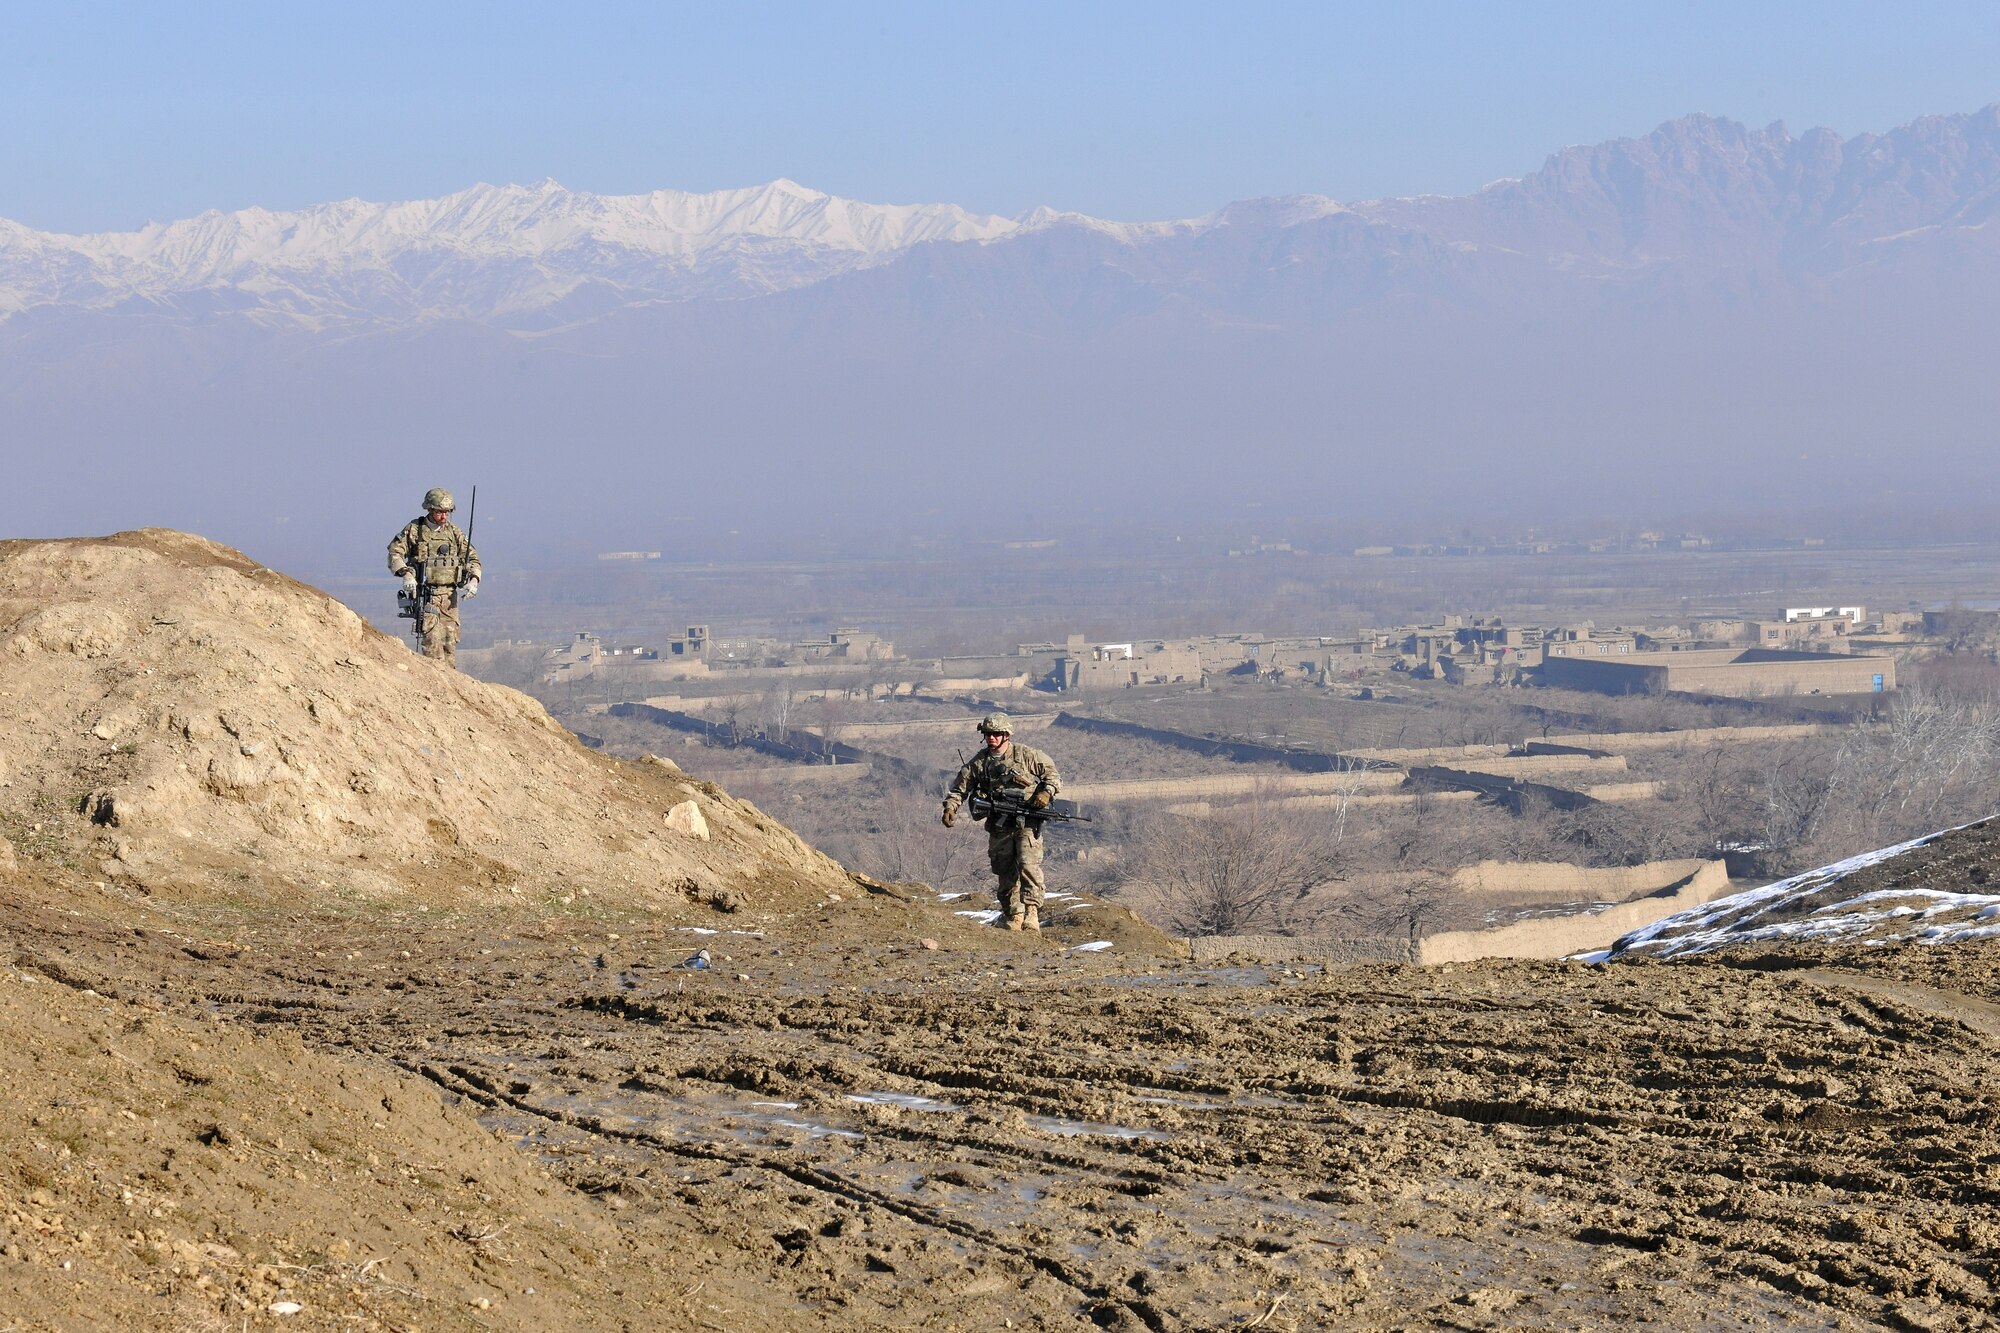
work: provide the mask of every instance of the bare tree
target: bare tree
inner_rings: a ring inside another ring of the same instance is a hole
[[[968,890],[978,885],[985,871],[983,839],[964,836],[964,830],[946,830],[939,825],[937,798],[931,793],[901,782],[888,785],[873,804],[872,827],[864,834],[851,838],[850,866],[885,881],[925,883],[942,890]]]
[[[1754,768],[1740,746],[1710,745],[1697,748],[1682,748],[1663,757],[1658,787],[1661,800],[1670,804],[1689,833],[1691,843],[1707,854],[1726,841],[1751,841],[1755,833]]]
[[[1172,929],[1191,935],[1221,935],[1290,927],[1296,905],[1312,889],[1340,874],[1340,848],[1330,829],[1323,822],[1289,817],[1262,796],[1203,815],[1160,813],[1142,823],[1125,874],[1127,890],[1148,911]]]
[[[829,742],[839,740],[844,729],[856,720],[857,710],[851,689],[830,679],[823,684],[811,710],[812,723],[820,735]]]
[[[1415,944],[1450,908],[1455,901],[1449,876],[1436,871],[1421,870],[1398,875],[1360,892],[1345,907],[1345,914],[1371,932],[1401,935]]]
[[[2000,704],[1990,698],[1917,684],[1901,690],[1884,724],[1856,724],[1830,752],[1824,745],[1794,746],[1774,754],[1763,775],[1761,792],[1765,834],[1775,869],[1794,869],[1902,840],[1993,812],[2000,803]]]
[[[781,683],[768,688],[759,699],[759,717],[769,738],[782,744],[788,742],[798,705],[798,695],[790,683]]]

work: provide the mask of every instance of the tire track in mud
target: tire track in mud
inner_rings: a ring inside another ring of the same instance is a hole
[[[1564,1272],[1555,1256],[1579,1249],[1616,1258],[1616,1272],[1732,1293],[1784,1292],[1803,1315],[1963,1327],[1987,1324],[2000,1264],[1995,1135],[1999,1019],[1975,995],[1895,975],[1640,965],[1624,972],[1547,965],[1352,972],[1297,985],[1197,982],[1175,988],[1028,974],[1018,991],[979,962],[942,974],[860,971],[838,958],[762,987],[606,960],[555,937],[483,957],[484,938],[328,929],[321,961],[254,937],[244,949],[90,929],[55,946],[13,927],[17,952],[66,984],[128,999],[196,1002],[417,1072],[437,1086],[627,1155],[700,1161],[779,1180],[1037,1272],[1096,1316],[1157,1330],[1227,1325],[1219,1293],[1256,1283],[1300,1293],[1301,1328],[1365,1307],[1353,1325],[1493,1326],[1473,1308],[1451,1305],[1421,1245],[1401,1261],[1355,1228],[1401,1229],[1426,1245],[1524,1243],[1523,1272]],[[876,1085],[970,1105],[967,1117],[864,1115],[872,1146],[853,1170],[963,1162],[1004,1178],[1061,1177],[1035,1227],[983,1225],[992,1204],[943,1202],[777,1148],[705,1143],[591,1118],[559,1101],[562,1090],[667,1098],[689,1089],[675,1123],[700,1134],[703,1088],[763,1089],[774,1078],[829,1100]],[[1580,1264],[1581,1296],[1536,1295],[1521,1321],[1541,1326],[1605,1325],[1636,1308]],[[1025,1141],[1021,1113],[1162,1130],[1167,1140],[1048,1145]],[[1329,1261],[1372,1246],[1381,1254],[1372,1296],[1327,1277]],[[1196,1264],[1145,1292],[1129,1285],[1162,1255]],[[1163,1215],[1130,1235],[1121,1199]],[[1681,1296],[1681,1327],[1720,1306]],[[1048,1232],[1104,1254],[1066,1254]],[[1217,1256],[1242,1256],[1251,1266],[1215,1271]],[[769,1206],[746,1215],[759,1227],[783,1214]],[[935,1260],[904,1271],[943,1277]]]
[[[505,1089],[483,1070],[391,1054],[392,1062],[457,1096],[564,1126],[583,1134],[669,1156],[779,1175],[827,1196],[876,1207],[920,1229],[954,1237],[980,1251],[1009,1256],[1072,1291],[1089,1320],[1103,1327],[1144,1327],[1154,1333],[1165,1333],[1174,1323],[1145,1299],[1117,1295],[1118,1284],[1130,1284],[1138,1275],[1122,1268],[1106,1279],[1037,1248],[817,1166],[751,1150],[725,1149],[607,1125],[598,1117],[545,1106]],[[402,1018],[397,1003],[409,990],[399,977],[331,987],[306,985],[286,966],[252,960],[230,950],[188,956],[220,974],[197,988],[208,1005],[237,1009],[250,1023],[303,1025],[331,1045],[378,1056],[404,1042],[393,1039]],[[511,1032],[494,1024],[484,1003],[464,1004],[443,1017],[446,1031],[458,1030],[491,1043],[513,1034],[543,1045],[567,1046],[561,1027],[580,1007],[571,999],[515,1004],[518,1028]],[[121,999],[119,981],[72,954],[61,960],[39,956],[29,964],[64,985]],[[1097,1173],[1104,1165],[1084,1155],[1044,1152],[1017,1156],[1038,1166]],[[727,1039],[739,1026],[718,1016],[680,1033]],[[540,989],[548,977],[516,978]],[[962,1146],[990,1152],[994,1145],[967,1141]],[[610,1079],[584,1079],[610,1087]]]
[[[1094,1322],[1107,1327],[1107,1305],[1127,1312],[1154,1333],[1165,1333],[1168,1321],[1148,1302],[1115,1297],[1109,1284],[1039,1250],[1004,1239],[996,1233],[815,1166],[749,1150],[734,1150],[606,1125],[601,1118],[542,1106],[498,1086],[480,1071],[460,1065],[439,1066],[430,1062],[399,1062],[404,1068],[453,1093],[489,1106],[505,1106],[521,1114],[558,1123],[584,1133],[678,1157],[782,1175],[800,1185],[857,1204],[870,1204],[925,1229],[947,1233],[987,1250],[1007,1254],[1037,1269],[1076,1293]]]
[[[1096,1073],[1128,1094],[1136,1087],[1235,1096],[1248,1092],[1293,1098],[1295,1105],[1265,1115],[1237,1105],[1211,1130],[1214,1137],[1254,1141],[1259,1120],[1273,1126],[1297,1123],[1301,1113],[1326,1115],[1327,1104],[1360,1104],[1387,1111],[1416,1110],[1482,1127],[1595,1132],[1625,1144],[1612,1158],[1632,1152],[1634,1136],[1682,1145],[1655,1145],[1649,1152],[1683,1154],[1688,1145],[1707,1144],[1709,1156],[1679,1163],[1682,1172],[1703,1172],[1744,1185],[1827,1187],[1852,1195],[1906,1195],[1909,1185],[1894,1174],[1826,1166],[1816,1159],[1824,1129],[1733,1118],[1709,1121],[1699,1106],[1668,1115],[1634,1106],[1603,1109],[1545,1100],[1447,1096],[1410,1087],[1384,1089],[1252,1076],[1230,1083],[1193,1076],[1146,1078],[1143,1071],[1102,1060]],[[1613,1216],[1599,1223],[1582,1219],[1560,1232],[1583,1242],[1658,1254],[1701,1248],[1761,1256],[1723,1262],[1719,1268],[1824,1302],[1841,1289],[1880,1294],[1886,1283],[1867,1274],[1896,1270],[1854,1259],[1829,1261],[1811,1227],[1764,1209],[1738,1214],[1779,1234],[1746,1247],[1727,1225],[1708,1225],[1659,1199],[1639,1208],[1664,1219],[1647,1227]],[[977,1063],[986,1047],[900,1057],[878,1051],[878,1068],[935,1090],[998,1092],[1038,1100],[1090,1061],[1051,1068],[1033,1059],[998,1072]],[[1701,1049],[1713,1026],[1672,1036],[1675,1028],[1700,1018],[1693,1009],[1671,1008],[1654,1017],[1667,1027],[1657,1034],[1661,1067],[1704,1058],[1725,1068],[1742,1066],[1766,1054],[1754,1047]],[[1427,1041],[1422,1052],[1447,1061],[1489,1066],[1505,1035],[1488,1033]],[[1609,1179],[1612,1164],[1592,1159],[1589,1142],[1572,1145],[1577,1164],[1562,1163],[1559,1143],[1543,1142],[1546,1165],[1534,1168],[1560,1181],[1566,1173]],[[1985,1297],[1986,1269],[1961,1266],[1962,1284],[1932,1277],[1956,1304],[1975,1304]],[[1220,1177],[1222,1167],[1170,1149],[1162,1154],[1195,1174]],[[1479,1006],[1479,1012],[1517,1019],[1534,1016],[1531,1007],[1509,1003]],[[1181,1038],[1195,1043],[1212,1034],[1181,1024]],[[1624,1086],[1613,1078],[1597,1091],[1616,1100]],[[1899,1028],[1877,1037],[1906,1041],[1916,1035]],[[1099,1033],[1080,1033],[1075,1044],[1087,1049]],[[1954,1203],[1982,1202],[1960,1191]],[[824,1025],[846,1028],[844,1015]],[[1282,1040],[1245,1045],[1282,1047]],[[1128,1118],[1124,1109],[1101,1114]]]
[[[1904,1005],[1934,1017],[1958,1023],[2000,1045],[2000,1005],[1959,991],[1904,981],[1894,981],[1863,973],[1823,967],[1812,967],[1793,973],[1797,977],[1829,988],[1859,992],[1896,1005]]]

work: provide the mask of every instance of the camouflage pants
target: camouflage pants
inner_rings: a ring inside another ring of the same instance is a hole
[[[453,601],[441,600],[432,603],[426,608],[419,650],[423,655],[455,666],[455,650],[460,638],[460,621],[458,609]]]
[[[1043,900],[1045,885],[1043,869],[1043,840],[1039,829],[1024,827],[989,828],[989,863],[998,880],[997,892],[1003,916],[1031,907],[1039,909]]]

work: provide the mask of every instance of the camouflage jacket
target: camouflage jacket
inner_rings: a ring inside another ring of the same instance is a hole
[[[1040,790],[1052,797],[1060,790],[1060,779],[1052,759],[1039,750],[1011,741],[1002,753],[996,755],[984,747],[960,768],[945,797],[945,804],[955,808],[969,797],[1016,796],[1025,801]]]
[[[425,580],[430,584],[455,586],[482,576],[480,561],[466,534],[448,519],[441,525],[432,525],[426,517],[420,517],[407,524],[388,545],[387,553],[388,571],[399,576],[420,562],[424,567]]]

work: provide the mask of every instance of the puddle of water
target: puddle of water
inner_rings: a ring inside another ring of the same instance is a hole
[[[800,1103],[787,1101],[756,1101],[750,1103],[751,1107],[762,1108],[795,1110],[799,1109]]]
[[[864,1139],[864,1135],[856,1132],[838,1129],[813,1122],[773,1117],[773,1123],[788,1128],[805,1131],[810,1139],[816,1140],[829,1137],[849,1139],[859,1141]]]
[[[1166,1141],[1170,1136],[1163,1131],[1039,1116],[1028,1116],[1025,1122],[1032,1128],[1066,1136],[1096,1135],[1128,1140]]]
[[[858,1094],[847,1094],[846,1100],[863,1104],[896,1106],[905,1109],[932,1112],[956,1112],[964,1109],[960,1104],[909,1094],[881,1091]]]

